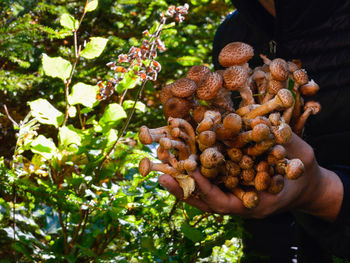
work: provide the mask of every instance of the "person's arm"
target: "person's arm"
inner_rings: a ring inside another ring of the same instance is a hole
[[[230,193],[223,192],[220,188],[214,185],[197,171],[192,174],[197,184],[200,198],[189,198],[184,201],[198,208],[203,211],[225,214],[239,215],[244,217],[263,218],[271,214],[283,211],[297,211],[316,216],[330,222],[335,221],[340,210],[343,197],[343,184],[337,174],[318,165],[314,155],[313,149],[305,142],[294,134],[289,144],[285,146],[288,152],[288,158],[298,158],[302,160],[305,166],[305,174],[297,180],[291,180],[285,179],[285,184],[284,188],[279,194],[275,195],[264,192],[259,192],[260,201],[259,205],[253,209],[249,209],[245,208],[237,197]],[[169,190],[173,194],[182,200],[182,190],[174,179],[168,175],[162,175],[159,179],[159,183]]]

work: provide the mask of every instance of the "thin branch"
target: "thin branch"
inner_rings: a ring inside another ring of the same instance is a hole
[[[11,117],[9,113],[6,105],[3,105],[5,112],[8,118],[13,124],[15,126],[19,127],[19,126],[15,120]]]
[[[67,230],[65,225],[64,224],[62,216],[62,213],[60,209],[58,209],[59,219],[60,224],[62,229],[64,245],[64,250],[65,254],[68,254],[69,250],[67,240]]]

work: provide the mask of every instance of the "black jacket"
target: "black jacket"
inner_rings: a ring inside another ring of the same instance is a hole
[[[262,53],[270,58],[279,57],[289,60],[294,59],[300,59],[309,76],[319,84],[321,90],[312,99],[320,102],[322,106],[321,112],[308,120],[304,139],[314,148],[318,163],[322,166],[335,171],[340,177],[344,186],[344,198],[340,215],[335,223],[331,224],[310,216],[302,214],[294,214],[298,225],[298,231],[299,250],[304,254],[299,257],[304,258],[303,262],[315,262],[315,253],[312,260],[312,254],[316,252],[320,257],[321,262],[329,262],[331,254],[350,259],[350,229],[349,225],[350,207],[350,185],[349,181],[350,175],[350,114],[350,1],[346,0],[319,1],[315,0],[302,1],[298,0],[275,0],[276,18],[272,17],[256,0],[231,0],[238,10],[228,16],[217,31],[213,48],[213,62],[216,68],[220,68],[218,61],[218,55],[221,49],[228,43],[234,41],[242,41],[250,44],[254,47],[256,56],[249,63],[253,66],[261,65],[263,61],[257,56]],[[304,242],[314,242],[309,251]]]

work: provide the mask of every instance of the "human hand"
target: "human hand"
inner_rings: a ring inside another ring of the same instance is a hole
[[[222,214],[229,214],[238,215],[243,217],[262,218],[274,213],[291,210],[297,210],[317,216],[330,221],[334,221],[338,214],[341,206],[343,195],[343,186],[338,176],[333,172],[323,168],[318,165],[312,148],[304,141],[294,134],[289,143],[285,147],[288,153],[288,159],[299,158],[304,163],[305,169],[305,174],[296,180],[289,180],[285,178],[284,187],[282,191],[276,195],[271,194],[267,192],[259,192],[260,203],[256,208],[250,209],[244,207],[241,201],[236,196],[231,193],[223,192],[220,188],[213,184],[206,178],[201,175],[199,171],[195,171],[192,175],[196,182],[198,188],[199,198],[193,197],[186,198],[185,202],[198,208],[204,212],[212,212]],[[169,175],[165,174],[159,177],[159,183],[169,190],[168,191],[178,198],[183,199],[183,193],[176,180]]]

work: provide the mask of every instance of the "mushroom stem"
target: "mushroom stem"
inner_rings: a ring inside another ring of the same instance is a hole
[[[190,154],[189,155],[189,150],[188,146],[184,143],[180,141],[172,140],[168,138],[161,138],[159,142],[159,143],[165,150],[169,150],[173,148],[175,148],[179,153],[179,158],[180,160],[184,160],[188,158]]]
[[[245,150],[246,154],[250,155],[251,156],[258,156],[263,154],[264,153],[274,145],[275,145],[275,140],[273,139],[268,139],[260,142],[258,142],[253,146],[249,147]]]
[[[237,148],[241,148],[248,143],[252,141],[258,142],[267,139],[271,136],[270,130],[268,126],[262,123],[257,125],[252,129],[252,130],[240,133],[239,135],[232,140],[231,145],[232,147]]]
[[[172,129],[171,130],[170,132],[172,136],[176,138],[180,138],[183,139],[189,146],[191,155],[192,154],[196,154],[197,150],[196,148],[195,139],[190,137],[189,135],[182,131],[181,130],[180,128],[176,127]]]
[[[318,102],[310,101],[306,103],[304,109],[304,113],[303,113],[295,124],[293,128],[293,131],[299,136],[301,136],[303,129],[307,119],[308,119],[311,114],[314,115],[318,113],[321,109],[321,105]]]
[[[215,111],[206,111],[203,119],[199,124],[197,127],[196,131],[198,134],[204,131],[206,131],[212,129],[213,127],[221,122],[221,115],[219,112]]]
[[[167,163],[171,165],[172,167],[177,168],[178,168],[178,162],[174,155],[167,150],[165,149],[161,146],[160,145],[157,149],[157,155],[158,159],[162,161],[163,163]]]
[[[195,138],[195,133],[193,129],[193,128],[190,123],[183,119],[177,118],[169,118],[168,120],[168,124],[172,129],[175,128],[181,128],[185,130],[186,133],[194,142]]]
[[[146,176],[152,171],[158,171],[163,173],[168,174],[174,177],[176,177],[179,173],[176,169],[167,164],[163,163],[155,163],[151,162],[148,158],[143,158],[140,162],[139,167],[139,171],[142,176]]]
[[[170,137],[170,131],[169,127],[166,126],[153,129],[150,129],[146,126],[141,126],[139,133],[139,138],[142,144],[147,145],[151,144],[154,142],[159,142],[160,139],[166,137]]]
[[[293,103],[294,99],[291,93],[288,89],[281,89],[274,98],[254,109],[244,116],[244,118],[249,119],[253,119],[257,117],[257,116],[261,116],[273,111],[279,108],[283,108],[284,109],[290,107]]]

